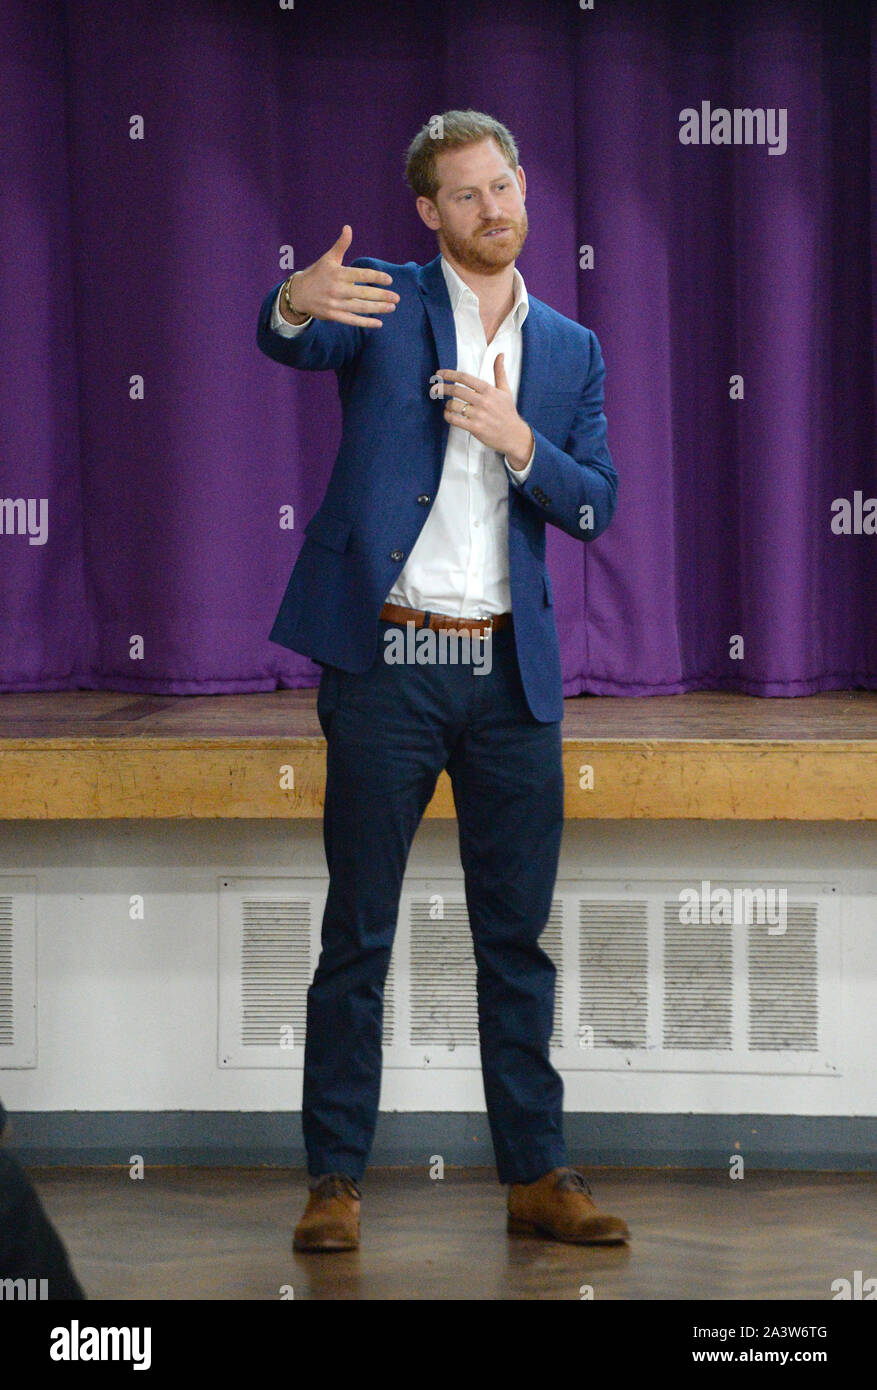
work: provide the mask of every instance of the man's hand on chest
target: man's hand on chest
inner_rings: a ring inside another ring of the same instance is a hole
[[[457,369],[439,369],[431,379],[430,395],[445,402],[444,418],[453,427],[466,430],[486,446],[506,456],[512,469],[522,470],[530,459],[533,445],[533,432],[519,414],[505,372],[503,360],[504,354],[500,353],[494,362],[495,385]]]

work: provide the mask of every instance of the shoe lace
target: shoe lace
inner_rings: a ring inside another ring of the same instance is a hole
[[[589,1196],[592,1196],[591,1190],[583,1175],[579,1172],[570,1168],[564,1170],[557,1180],[556,1185],[557,1189],[568,1189],[583,1192]]]
[[[309,1190],[318,1194],[324,1198],[336,1196],[349,1195],[359,1199],[361,1195],[360,1189],[356,1181],[344,1174],[332,1173],[320,1177],[309,1184]]]

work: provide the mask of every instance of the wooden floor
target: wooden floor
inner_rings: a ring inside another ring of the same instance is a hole
[[[88,691],[0,695],[0,819],[203,818],[318,818],[322,813],[325,773],[325,744],[316,715],[314,690],[245,695],[164,697]],[[877,692],[843,691],[794,699],[766,699],[712,692],[638,699],[581,697],[565,701],[563,743],[566,818],[877,820]],[[454,818],[449,779],[442,772],[427,817]]]
[[[831,1300],[833,1279],[877,1276],[877,1174],[809,1174],[753,1172],[733,1182],[725,1172],[672,1170],[586,1170],[600,1209],[625,1217],[633,1235],[630,1246],[598,1249],[506,1236],[505,1192],[489,1169],[447,1169],[444,1181],[432,1181],[425,1170],[371,1169],[364,1182],[361,1250],[330,1255],[298,1255],[291,1252],[291,1233],[306,1198],[306,1180],[302,1170],[147,1169],[143,1181],[130,1180],[127,1169],[31,1169],[37,1189],[66,1246],[80,1281],[91,1299],[272,1300],[289,1284],[296,1299],[446,1300],[580,1300],[582,1285],[591,1285],[598,1299]]]

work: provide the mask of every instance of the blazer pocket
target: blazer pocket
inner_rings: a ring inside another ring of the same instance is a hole
[[[346,550],[353,525],[353,520],[318,511],[306,525],[304,534],[308,539],[342,554]]]

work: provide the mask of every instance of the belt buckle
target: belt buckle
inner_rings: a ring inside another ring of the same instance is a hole
[[[494,623],[494,615],[482,615],[482,621],[485,621],[487,625],[487,631],[481,634],[483,639],[485,639],[492,636],[492,634]]]

